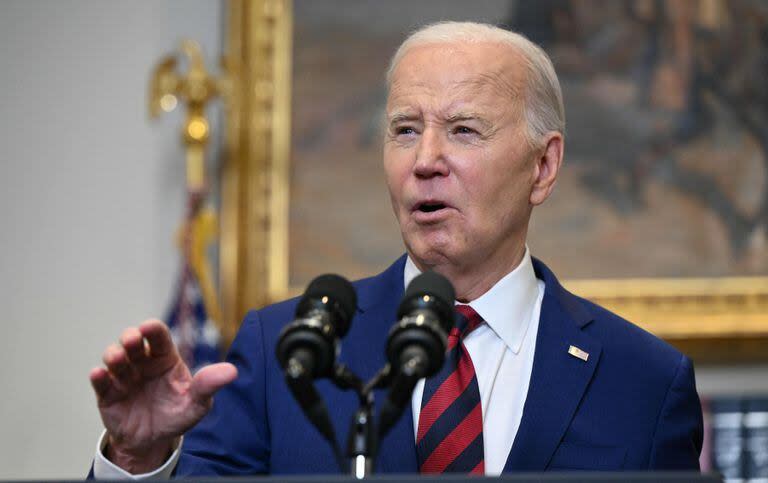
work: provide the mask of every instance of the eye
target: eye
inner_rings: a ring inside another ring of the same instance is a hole
[[[399,126],[395,128],[395,134],[398,135],[410,135],[415,134],[415,130],[410,126]]]
[[[473,134],[477,132],[473,129],[469,127],[463,125],[459,125],[454,128],[454,134]]]

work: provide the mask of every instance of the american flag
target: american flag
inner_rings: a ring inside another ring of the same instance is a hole
[[[221,361],[222,357],[220,347],[221,336],[214,322],[208,317],[199,284],[189,264],[184,262],[172,305],[166,319],[174,341],[183,359],[193,372],[208,364]]]

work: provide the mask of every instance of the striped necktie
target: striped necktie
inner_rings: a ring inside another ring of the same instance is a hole
[[[483,323],[483,319],[468,305],[459,305],[455,307],[458,313],[456,326],[451,329],[448,338],[446,360],[441,371],[426,381],[423,394],[416,441],[420,472],[427,473],[461,472],[484,475],[484,458],[482,424],[482,412],[478,385],[473,363],[467,350],[462,341],[467,334]]]

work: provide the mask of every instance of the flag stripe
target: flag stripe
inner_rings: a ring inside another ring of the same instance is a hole
[[[198,282],[190,266],[184,262],[178,281],[174,298],[166,319],[178,351],[185,362],[193,371],[206,364],[221,361],[221,355],[218,345],[220,336],[212,321],[208,319]]]

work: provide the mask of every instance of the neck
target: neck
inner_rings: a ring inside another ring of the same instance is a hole
[[[426,264],[411,255],[412,260],[421,271],[433,270],[449,279],[455,288],[457,302],[468,303],[478,298],[487,292],[500,280],[519,266],[526,252],[526,247],[524,241],[514,247],[507,254],[487,257],[483,260],[475,263],[464,265],[455,264],[448,261],[444,263]]]

